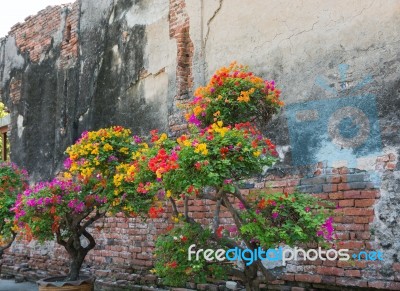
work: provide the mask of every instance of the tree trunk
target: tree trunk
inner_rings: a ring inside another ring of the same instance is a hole
[[[70,267],[69,272],[67,279],[69,281],[75,281],[79,279],[79,275],[81,267],[88,251],[87,251],[83,248],[79,249],[81,250],[76,250],[69,252],[71,259]]]
[[[244,272],[245,280],[245,287],[247,291],[258,291],[259,289],[259,284],[260,284],[257,274],[258,276],[258,268],[256,264],[253,264],[249,266],[245,266]]]

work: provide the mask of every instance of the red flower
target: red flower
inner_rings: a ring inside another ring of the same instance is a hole
[[[150,218],[158,218],[160,214],[162,214],[164,211],[164,209],[160,207],[161,208],[152,207],[149,209],[149,213],[148,213]]]
[[[202,166],[203,165],[199,162],[196,162],[195,165],[196,170],[200,170]]]
[[[124,128],[121,126],[114,126],[114,128],[113,128],[115,132],[121,132]]]
[[[223,226],[219,226],[216,232],[217,237],[220,238],[222,237],[222,233],[224,229],[224,227]]]
[[[260,209],[264,209],[266,206],[266,201],[263,197],[262,200],[258,203],[257,207]]]
[[[172,268],[176,268],[178,265],[176,261],[172,261],[174,262],[170,262],[166,264],[167,267]]]
[[[224,156],[225,158],[226,154],[230,151],[229,150],[227,147],[222,147],[220,150],[220,152],[223,158]]]
[[[151,142],[154,142],[158,140],[159,138],[157,132],[158,134],[158,130],[152,130],[151,132],[150,130],[151,137],[152,135]]]

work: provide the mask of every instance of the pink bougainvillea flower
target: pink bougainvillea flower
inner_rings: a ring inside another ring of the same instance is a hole
[[[197,126],[198,128],[201,124],[200,120],[198,120],[196,116],[193,114],[192,114],[189,119],[188,122],[193,124]]]

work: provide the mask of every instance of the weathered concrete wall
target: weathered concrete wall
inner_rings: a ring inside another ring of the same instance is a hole
[[[11,139],[12,149],[11,156],[14,161],[27,167],[34,180],[48,179],[60,170],[63,158],[63,153],[67,146],[74,142],[83,131],[118,124],[132,128],[136,132],[143,134],[154,128],[167,129],[168,115],[174,96],[176,58],[176,44],[169,38],[168,22],[169,4],[167,0],[157,2],[156,8],[145,1],[107,1],[77,1],[73,5],[60,7],[48,7],[37,15],[27,19],[25,23],[14,26],[8,37],[1,41],[0,75],[1,87],[1,97],[7,103],[12,115]]]
[[[275,191],[293,191],[295,187],[334,201],[343,215],[335,218],[340,242],[354,251],[365,249],[384,250],[384,261],[352,264],[317,262],[311,265],[291,265],[286,268],[287,273],[275,284],[306,284],[314,288],[326,288],[322,284],[400,290],[400,239],[399,224],[400,144],[400,2],[395,0],[378,1],[312,1],[166,0],[141,1],[81,0],[70,6],[49,8],[12,29],[11,34],[0,42],[0,94],[11,110],[12,122],[11,139],[13,160],[29,169],[35,180],[50,177],[60,169],[63,152],[83,131],[115,124],[131,127],[135,132],[144,133],[155,127],[175,134],[186,127],[175,105],[191,97],[194,88],[205,83],[217,68],[234,60],[248,65],[257,73],[268,79],[275,79],[282,89],[286,106],[264,130],[277,144],[282,161],[262,180],[254,182],[254,189],[243,189],[244,193],[270,187]],[[137,276],[129,277],[131,271],[150,267],[153,237],[168,225],[167,221],[157,221],[147,226],[119,218],[113,218],[106,222],[105,231],[99,235],[100,244],[87,259],[99,276],[109,276],[108,269],[117,270],[113,277],[137,282]],[[63,271],[63,264],[49,251],[45,254],[17,243],[12,249],[23,258],[31,257],[31,267],[46,268],[54,262]],[[194,204],[195,218],[207,220],[213,205]]]

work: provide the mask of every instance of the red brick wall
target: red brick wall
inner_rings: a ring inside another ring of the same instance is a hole
[[[374,245],[374,237],[371,231],[371,223],[374,219],[374,206],[380,197],[380,192],[369,179],[367,172],[354,169],[342,168],[329,168],[320,163],[309,172],[301,174],[290,174],[296,169],[290,168],[282,175],[271,174],[260,180],[253,180],[246,184],[248,189],[241,189],[243,194],[256,193],[260,191],[290,193],[297,189],[331,201],[336,205],[334,219],[337,238],[337,248],[349,248],[350,254],[363,250],[379,250],[378,246]],[[165,232],[168,226],[173,224],[170,218],[170,209],[167,204],[167,211],[162,218],[151,220],[145,223],[133,218],[126,218],[122,216],[109,218],[96,224],[93,230],[97,239],[97,247],[89,253],[86,262],[89,270],[101,280],[124,280],[136,284],[143,284],[155,282],[156,278],[147,271],[152,268],[154,243],[158,234]],[[380,262],[366,262],[324,261],[318,260],[313,262],[309,261],[288,262],[285,274],[277,278],[272,284],[282,286],[304,285],[308,288],[319,288],[325,290],[325,285],[382,288],[390,290],[400,290],[399,274],[395,278],[382,276],[379,272]],[[65,251],[57,246],[53,254],[51,246],[48,254],[42,255],[43,249],[34,250],[26,248],[26,242],[17,242],[10,251],[14,254],[6,255],[5,265],[11,265],[17,262],[24,262],[29,257],[29,266],[34,269],[45,270],[54,275],[67,271]],[[190,210],[192,217],[206,225],[211,224],[216,203],[206,200],[190,201]],[[383,168],[390,171],[396,157],[392,154],[378,158],[378,163],[383,162]],[[228,230],[233,226],[229,213],[222,213],[221,221]],[[394,271],[398,273],[400,269],[400,263],[394,263],[392,267]],[[29,275],[30,270],[26,270],[25,274]],[[139,273],[147,276],[138,276]]]
[[[14,104],[18,104],[20,100],[21,96],[21,88],[22,82],[20,78],[19,77],[15,77],[11,79],[11,81],[9,87],[10,92],[9,93],[11,101]]]
[[[69,59],[77,57],[78,53],[78,34],[77,34],[79,18],[79,1],[76,1],[71,7],[65,6],[49,6],[45,9],[40,11],[37,15],[27,17],[24,23],[19,23],[12,27],[9,34],[14,37],[18,48],[21,53],[27,53],[31,62],[39,62],[44,55],[50,48],[54,40],[54,36],[61,30],[63,35],[61,46],[61,55],[60,59],[61,63],[61,67],[66,64]],[[63,17],[66,17],[64,27],[61,27],[63,21]]]
[[[187,127],[183,119],[181,111],[177,110],[176,105],[184,100],[189,98],[193,87],[192,63],[193,59],[194,48],[192,40],[190,39],[189,30],[190,28],[189,17],[187,13],[185,0],[170,0],[169,15],[169,25],[170,37],[176,39],[177,45],[177,52],[176,83],[176,93],[174,103],[174,108],[169,117],[169,126],[172,134],[176,134],[186,129]]]

